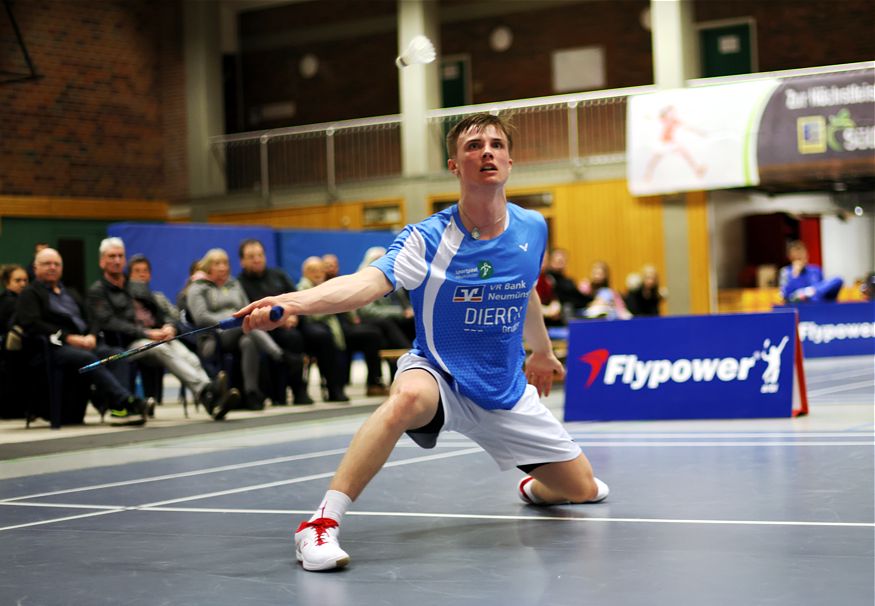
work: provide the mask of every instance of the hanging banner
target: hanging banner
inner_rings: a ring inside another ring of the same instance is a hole
[[[875,175],[875,70],[870,69],[807,77],[789,78],[782,81],[769,100],[764,110],[757,139],[757,152],[761,184],[766,184],[798,179],[839,179],[859,175]]]
[[[637,196],[794,182],[801,180],[828,180],[875,175],[875,69],[868,68],[828,74],[760,80],[699,88],[670,90],[630,97],[627,106],[627,178],[630,192]]]
[[[778,85],[778,80],[760,80],[749,82],[692,89],[670,90],[630,97],[627,107],[627,178],[630,192],[635,196],[757,185],[758,181],[755,134],[763,105]]]

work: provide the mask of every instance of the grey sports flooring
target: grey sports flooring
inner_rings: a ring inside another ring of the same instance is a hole
[[[612,491],[608,501],[597,505],[535,508],[522,505],[515,496],[519,471],[500,473],[489,457],[460,435],[449,434],[430,452],[403,440],[343,523],[342,544],[352,557],[350,568],[332,573],[305,573],[295,561],[291,532],[319,502],[342,452],[363,417],[311,421],[9,461],[0,466],[0,604],[41,605],[417,605],[642,605],[646,604],[735,605],[872,605],[875,600],[875,520],[873,395],[875,386],[872,357],[806,362],[811,415],[798,419],[598,423],[567,425]],[[547,403],[561,416],[562,394],[553,394]]]

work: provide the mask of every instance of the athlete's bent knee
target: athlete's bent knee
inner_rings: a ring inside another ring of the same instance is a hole
[[[389,397],[380,407],[382,414],[391,425],[399,427],[402,431],[422,425],[419,421],[425,416],[434,415],[434,406],[430,407],[427,400],[419,390],[408,386],[402,386],[394,390]]]

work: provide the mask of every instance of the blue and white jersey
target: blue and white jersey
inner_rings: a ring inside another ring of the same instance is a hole
[[[414,225],[409,225],[399,234],[385,255],[372,264],[383,272],[395,288],[402,287],[409,291],[416,318],[416,336],[414,351],[451,376],[458,391],[485,409],[511,409],[522,395],[527,384],[522,369],[525,358],[523,346],[523,329],[529,296],[538,278],[547,240],[546,224],[541,214],[508,203],[506,229],[499,237],[489,240],[474,240],[461,221],[457,204]]]

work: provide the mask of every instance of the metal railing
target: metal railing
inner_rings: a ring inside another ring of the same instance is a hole
[[[324,187],[331,191],[340,184],[365,181],[369,179],[398,177],[402,176],[401,115],[395,115],[211,137],[210,148],[225,174],[227,193],[258,192],[266,198],[276,189],[293,187]],[[525,165],[565,163],[571,166],[616,162],[624,160],[626,101],[629,95],[653,91],[655,87],[648,86],[506,102],[484,104],[428,111],[426,116],[431,143],[443,151],[445,135],[455,122],[469,114],[485,111],[510,115],[517,134],[513,158]]]
[[[394,115],[212,137],[210,146],[225,175],[228,192],[256,191],[266,198],[276,189],[300,186],[323,187],[333,192],[339,184],[402,176],[401,115]],[[425,113],[431,142],[443,157],[444,138],[452,124],[468,114],[485,111],[510,115],[518,134],[515,140],[514,159],[523,166],[550,164],[574,168],[583,166],[624,162],[626,147],[626,107],[629,96],[657,91],[656,85],[644,86],[432,110]],[[871,61],[850,64],[692,80],[687,83],[692,87],[766,78],[790,78],[868,68],[875,64]]]

